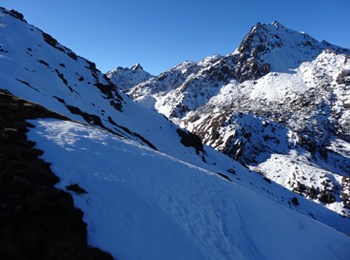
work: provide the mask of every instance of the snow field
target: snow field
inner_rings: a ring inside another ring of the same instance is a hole
[[[124,140],[105,132],[75,123],[49,119],[29,121],[36,126],[28,134],[29,139],[37,143],[37,148],[45,150],[43,159],[52,163],[52,171],[62,179],[56,186],[63,189],[70,184],[77,183],[89,193],[80,195],[72,193],[75,205],[84,211],[84,220],[88,225],[89,243],[109,252],[118,259],[306,259],[314,258],[323,259],[345,259],[350,257],[349,251],[350,241],[346,235],[262,196],[258,193],[223,179],[211,172],[142,146],[132,141]]]

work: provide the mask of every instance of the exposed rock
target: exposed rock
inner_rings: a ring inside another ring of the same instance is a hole
[[[66,105],[67,109],[72,113],[75,114],[82,116],[86,122],[90,123],[90,124],[99,126],[104,129],[106,129],[107,128],[103,125],[100,117],[96,115],[90,114],[87,113],[82,111],[77,107],[69,105]]]
[[[344,176],[342,179],[342,192],[341,196],[343,201],[343,204],[345,208],[350,209],[350,177],[348,176]]]
[[[25,135],[26,127],[32,126],[24,120],[38,118],[55,118],[63,120],[69,120],[68,118],[46,109],[38,105],[15,97],[5,90],[0,90],[0,159],[1,163],[0,172],[0,203],[1,207],[0,214],[0,259],[109,259],[113,259],[109,254],[87,245],[86,225],[82,220],[83,212],[74,207],[71,195],[53,187],[60,180],[50,171],[50,164],[38,158],[43,152],[34,148],[34,143],[27,140]]]
[[[292,202],[294,206],[298,206],[299,204],[299,202],[297,198],[295,197],[293,197],[291,201]]]
[[[346,84],[344,85],[349,86],[350,84],[350,70],[344,69],[339,73],[339,74],[336,80],[337,83],[340,84]]]
[[[216,174],[231,182],[233,181],[227,176],[221,173],[217,172],[215,172]]]
[[[176,129],[177,132],[181,138],[181,142],[184,146],[189,147],[191,147],[190,146],[195,148],[197,154],[199,154],[199,151],[203,151],[203,145],[201,139],[196,135],[189,132],[184,131],[180,129]]]
[[[46,43],[47,43],[53,47],[65,53],[71,58],[75,60],[79,59],[78,58],[78,56],[71,50],[65,47],[58,43],[56,39],[55,39],[50,35],[44,32],[42,32],[42,35]]]
[[[265,177],[262,179],[271,184],[271,180]]]
[[[86,190],[85,190],[82,188],[77,184],[73,184],[66,186],[66,189],[70,191],[73,191],[77,193],[82,194],[87,193]]]
[[[10,15],[15,18],[16,18],[26,23],[28,22],[24,19],[24,15],[21,13],[17,11],[12,9],[8,10],[2,7],[0,7],[2,12],[3,12]]]
[[[319,194],[319,199],[320,201],[328,204],[330,203],[334,203],[335,201],[335,196],[329,192],[327,191],[321,191],[320,196]]]

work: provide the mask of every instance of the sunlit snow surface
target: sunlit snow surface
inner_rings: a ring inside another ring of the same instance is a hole
[[[89,244],[110,252],[116,259],[274,259],[350,259],[350,239],[344,234],[314,220],[268,198],[253,190],[224,179],[211,172],[184,162],[131,141],[125,140],[101,130],[75,123],[50,119],[29,121],[36,126],[28,132],[29,139],[37,143],[36,147],[44,150],[43,159],[52,163],[51,169],[61,180],[56,186],[64,190],[67,185],[77,183],[89,193],[80,195],[72,193],[75,205],[84,211],[84,220],[87,224]]]

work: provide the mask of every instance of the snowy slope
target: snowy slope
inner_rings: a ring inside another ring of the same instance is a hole
[[[346,259],[350,257],[349,249],[350,241],[346,235],[261,195],[260,192],[246,188],[237,180],[230,182],[211,172],[184,162],[131,141],[128,141],[97,129],[70,122],[55,120],[37,120],[29,122],[37,126],[27,134],[31,140],[37,142],[37,148],[45,150],[43,158],[53,163],[52,168],[62,181],[56,186],[64,190],[67,185],[78,183],[88,193],[82,194],[72,193],[76,205],[85,212],[84,219],[88,225],[89,240],[91,244],[111,253],[117,259]]]
[[[1,46],[0,67],[0,86],[8,90],[15,95],[30,101],[38,103],[49,109],[67,116],[72,119],[90,124],[96,127],[108,130],[125,138],[135,140],[145,145],[164,152],[192,160],[195,156],[197,161],[202,161],[201,156],[196,155],[194,147],[187,147],[180,143],[181,139],[176,131],[178,128],[156,112],[152,112],[135,103],[118,90],[95,66],[92,62],[78,56],[74,52],[58,43],[54,39],[37,28],[15,17],[8,15],[3,10],[0,14],[0,42]]]
[[[78,184],[89,193],[80,195],[73,193],[75,204],[85,212],[84,219],[88,224],[89,243],[112,253],[116,259],[197,259],[268,259],[312,257],[318,247],[318,256],[339,259],[348,257],[347,249],[349,245],[350,221],[321,206],[304,199],[239,164],[231,158],[207,146],[201,146],[195,136],[187,134],[158,113],[145,109],[117,90],[113,84],[96,69],[92,62],[78,56],[35,27],[27,24],[18,13],[1,9],[0,14],[0,85],[19,97],[36,102],[54,111],[76,120],[76,123],[56,120],[35,120],[30,122],[37,127],[28,133],[29,139],[37,143],[37,148],[44,150],[43,159],[52,164],[51,168],[62,180],[56,186],[64,190],[68,184]],[[218,58],[204,60],[202,66]]]
[[[305,33],[291,30],[276,22],[270,24],[256,24],[243,40],[240,46],[232,53],[225,56],[216,55],[205,59],[201,62],[185,62],[162,74],[130,88],[128,95],[135,100],[148,106],[153,103],[155,109],[169,118],[175,123],[200,136],[205,144],[209,145],[290,189],[323,204],[345,216],[350,216],[350,195],[345,187],[349,187],[350,163],[350,114],[349,110],[350,98],[350,50],[332,45],[324,41],[319,42]],[[273,160],[275,154],[283,154],[277,161]],[[302,167],[301,173],[297,167]],[[290,161],[295,162],[292,167]]]

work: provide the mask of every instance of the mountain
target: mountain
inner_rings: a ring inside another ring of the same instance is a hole
[[[126,68],[120,67],[120,66],[104,74],[110,79],[110,81],[118,87],[121,91],[130,89],[130,87],[131,87],[147,80],[153,77],[150,73],[146,72],[143,68],[139,63],[137,63],[130,68]]]
[[[329,208],[344,216],[350,217],[349,184],[350,176],[350,50],[333,45],[324,41],[320,42],[303,32],[298,32],[287,28],[276,21],[271,24],[256,24],[245,37],[240,45],[234,52],[224,56],[217,55],[206,58],[200,62],[185,62],[157,76],[130,88],[126,93],[136,101],[147,105],[151,104],[173,122],[200,136],[203,142],[289,189]]]
[[[300,196],[269,180],[201,142],[199,137],[178,127],[161,115],[134,102],[123,93],[89,61],[77,55],[52,37],[26,22],[21,13],[0,8],[0,87],[0,159],[1,163],[0,182],[0,259],[7,259],[112,259],[308,259],[312,258],[329,259],[346,259],[350,257],[349,250],[350,220]]]

